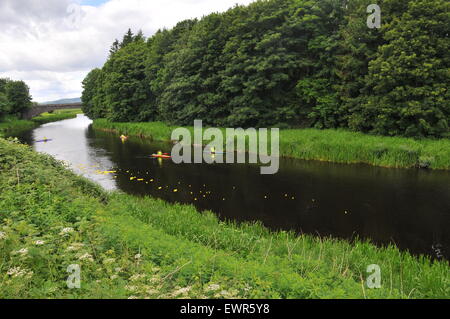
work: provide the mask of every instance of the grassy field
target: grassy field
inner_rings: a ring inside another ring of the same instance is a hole
[[[449,266],[447,262],[434,262],[422,257],[416,258],[393,247],[379,248],[367,242],[349,243],[345,241],[317,238],[305,235],[299,236],[286,232],[272,232],[258,224],[237,224],[221,222],[211,212],[200,213],[192,206],[168,203],[149,197],[135,197],[120,193],[107,193],[92,183],[74,174],[49,156],[36,153],[26,146],[0,139],[0,253],[0,298],[281,298],[450,298]],[[382,281],[380,289],[369,289],[365,283],[368,274],[365,269],[371,264],[378,264],[381,268]],[[68,289],[66,285],[67,267],[72,264],[81,264],[81,289]]]
[[[4,118],[0,120],[0,136],[8,135],[12,136],[21,132],[24,131],[30,130],[40,125],[51,122],[73,118],[78,114],[82,113],[82,109],[68,109],[64,110],[56,110],[51,113],[44,113],[30,120],[21,120],[14,117],[10,117]]]
[[[8,118],[1,121],[0,122],[0,136],[1,136],[8,133],[14,134],[15,132],[19,132],[28,130],[32,129],[37,126],[35,122],[26,120],[19,120],[16,118]]]
[[[79,114],[83,113],[81,109],[77,108],[79,109],[68,109],[56,110],[51,113],[46,112],[38,116],[33,118],[32,121],[37,123],[39,124],[43,124],[56,121],[68,119],[75,118],[77,114]]]
[[[317,160],[344,163],[364,163],[372,165],[387,167],[408,168],[417,167],[435,169],[450,169],[450,139],[434,140],[417,140],[408,138],[376,136],[342,130],[292,129],[280,130],[280,154],[283,156],[309,160]],[[103,119],[94,120],[94,128],[115,131],[121,134],[147,137],[157,140],[170,140],[171,132],[175,128],[160,122],[140,123],[120,123],[110,122]],[[188,128],[193,132],[193,127]]]

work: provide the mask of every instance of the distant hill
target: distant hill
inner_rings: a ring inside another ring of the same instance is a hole
[[[43,105],[52,104],[66,104],[75,103],[79,103],[81,102],[81,98],[69,98],[67,99],[61,99],[53,101],[50,101],[41,103],[39,103]]]

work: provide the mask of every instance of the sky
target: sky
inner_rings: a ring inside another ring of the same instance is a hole
[[[6,77],[15,80],[22,80],[27,83],[34,101],[43,102],[66,98],[81,97],[81,82],[91,69],[102,66],[107,58],[111,44],[116,38],[121,39],[124,33],[130,28],[134,31],[142,30],[146,36],[150,36],[163,27],[170,28],[180,21],[191,18],[199,18],[213,12],[222,12],[237,4],[248,4],[254,0],[0,0],[0,78]]]

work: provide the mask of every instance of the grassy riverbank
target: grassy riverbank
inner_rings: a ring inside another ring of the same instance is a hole
[[[83,113],[81,109],[77,108],[78,109],[68,109],[56,110],[51,113],[46,112],[38,116],[33,118],[32,121],[37,123],[39,124],[43,124],[56,121],[74,118],[79,114]]]
[[[14,135],[15,132],[19,132],[33,129],[36,126],[51,122],[73,118],[75,118],[78,114],[82,113],[82,109],[68,109],[64,110],[56,110],[51,113],[44,113],[30,120],[21,120],[14,117],[10,117],[0,120],[0,135],[5,134]]]
[[[343,241],[295,235],[287,232],[271,232],[260,225],[224,223],[219,221],[212,213],[199,213],[193,206],[169,204],[149,197],[140,198],[119,193],[107,193],[92,183],[72,173],[51,157],[33,152],[29,147],[0,139],[0,257],[0,298],[178,298],[182,297],[205,298],[366,298],[446,298],[450,297],[449,267],[447,262],[432,262],[424,258],[415,258],[392,247],[378,248],[366,242],[347,243]],[[381,289],[370,289],[365,285],[366,269],[369,264],[377,264],[381,267],[382,285]],[[67,267],[72,264],[81,264],[81,289],[68,289],[66,285]]]
[[[294,129],[280,130],[280,155],[309,160],[317,160],[344,163],[364,163],[379,166],[405,168],[417,167],[450,170],[450,139],[432,140],[427,139],[419,140],[408,138],[376,136],[355,132],[340,130]],[[171,132],[175,128],[160,122],[142,123],[122,123],[110,122],[103,119],[94,120],[94,128],[115,131],[121,134],[142,136],[149,137],[155,140],[170,140]],[[188,128],[193,132],[193,127]]]
[[[36,123],[32,121],[24,120],[20,120],[16,118],[9,118],[7,119],[3,119],[0,123],[0,136],[7,133],[24,131],[32,129],[36,127]]]

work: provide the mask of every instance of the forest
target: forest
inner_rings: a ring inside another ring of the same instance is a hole
[[[367,8],[374,0],[259,0],[247,6],[238,5],[223,13],[213,13],[202,18],[182,21],[173,28],[159,30],[147,39],[141,31],[135,34],[129,29],[123,38],[112,43],[109,56],[103,67],[92,70],[83,81],[82,100],[85,114],[94,119],[103,118],[117,122],[142,122],[163,121],[171,125],[192,125],[194,119],[202,119],[205,125],[225,127],[340,128],[372,134],[394,136],[444,138],[450,137],[449,129],[450,109],[450,41],[449,37],[450,15],[450,3],[446,0],[377,0],[381,10],[381,28],[369,28],[367,24]]]
[[[19,116],[23,113],[29,108],[33,105],[31,96],[29,92],[29,88],[25,82],[21,81],[16,81],[6,78],[0,78],[0,120],[5,117],[9,115],[14,116]]]

